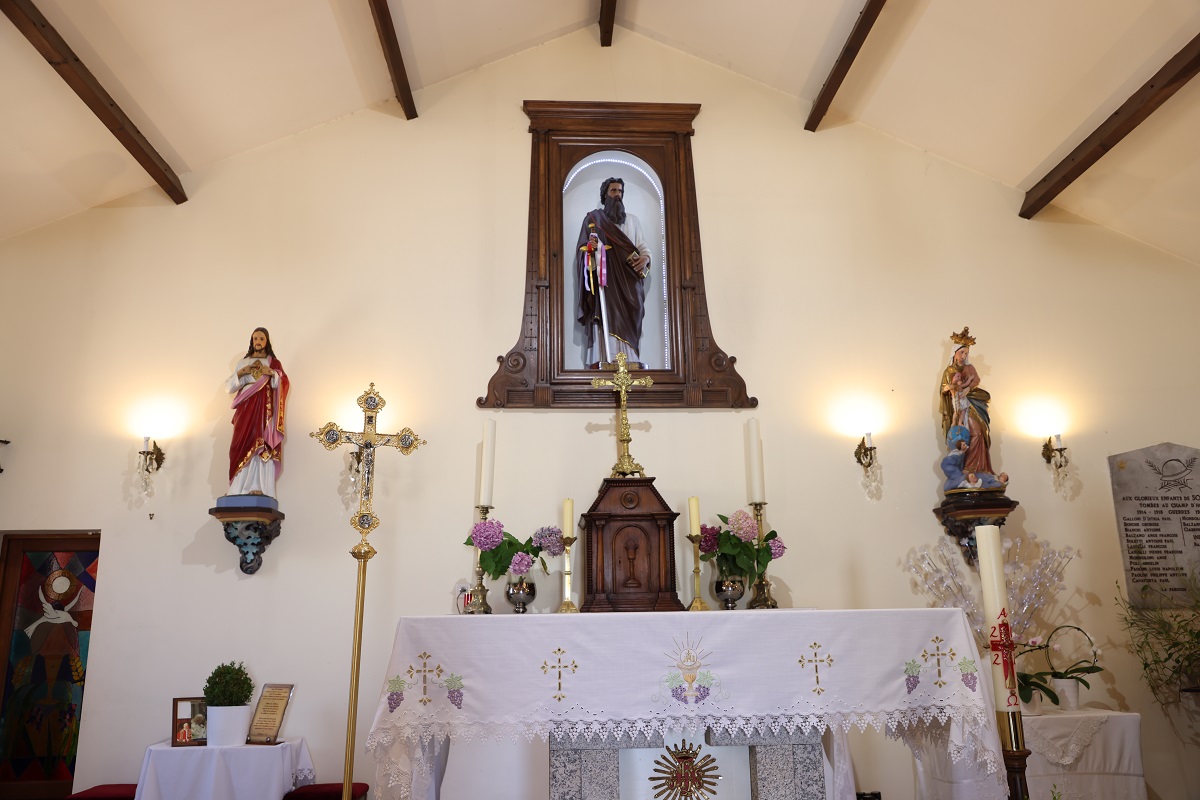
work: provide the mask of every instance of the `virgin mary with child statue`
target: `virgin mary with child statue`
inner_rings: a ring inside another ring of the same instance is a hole
[[[989,409],[990,394],[980,387],[979,373],[969,360],[969,348],[977,342],[969,333],[969,328],[965,326],[962,332],[951,334],[951,340],[956,346],[948,365],[942,373],[941,388],[941,405],[942,429],[949,452],[942,460],[941,467],[947,478],[943,486],[944,492],[991,490],[1003,492],[1008,482],[1008,473],[994,473],[989,450],[991,442]]]

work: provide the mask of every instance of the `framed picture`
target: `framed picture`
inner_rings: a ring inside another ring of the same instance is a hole
[[[284,714],[292,696],[294,684],[264,684],[254,712],[248,738],[248,744],[277,744]]]
[[[184,697],[172,699],[172,721],[171,746],[205,746],[207,742],[207,706],[204,697]]]

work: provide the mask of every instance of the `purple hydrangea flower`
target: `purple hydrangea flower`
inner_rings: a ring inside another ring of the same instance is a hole
[[[534,533],[532,539],[532,543],[546,552],[549,556],[557,556],[563,554],[566,549],[562,540],[562,533],[561,529],[555,526],[539,527]]]
[[[483,551],[490,551],[499,545],[503,539],[504,530],[501,522],[494,519],[479,521],[472,527],[471,536],[474,545]]]
[[[533,558],[530,554],[523,552],[518,552],[513,557],[510,567],[510,571],[515,575],[523,575],[527,573],[532,566],[533,562]]]
[[[719,527],[703,525],[700,526],[701,534],[701,538],[699,544],[700,552],[705,553],[716,552],[718,545]]]
[[[756,540],[758,536],[758,527],[756,523],[749,513],[744,510],[738,510],[730,517],[729,524],[732,531],[739,539],[745,542],[751,542]]]
[[[781,558],[786,551],[786,547],[782,541],[777,537],[768,542],[772,559],[776,559]]]

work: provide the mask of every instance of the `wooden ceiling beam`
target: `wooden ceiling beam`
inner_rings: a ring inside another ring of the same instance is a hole
[[[62,37],[30,0],[0,0],[0,9],[61,77],[177,205],[188,199],[178,176],[73,51]]]
[[[867,0],[866,4],[841,51],[813,105],[804,127],[811,132],[815,132],[826,113],[885,4],[886,0]]]
[[[411,120],[418,116],[401,53],[395,27],[387,0],[369,0],[369,4],[394,88],[395,96],[402,108],[406,119]]]
[[[602,47],[607,47],[611,46],[614,26],[617,0],[601,0],[599,20],[600,36],[600,42]]]
[[[1029,220],[1051,202],[1072,183],[1147,118],[1200,71],[1200,34],[1192,40],[1056,166],[1026,193],[1018,216]]]

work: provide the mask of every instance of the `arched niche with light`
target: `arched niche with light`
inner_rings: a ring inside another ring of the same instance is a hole
[[[583,214],[597,205],[601,180],[611,176],[624,178],[630,211],[641,217],[652,261],[639,354],[654,385],[629,393],[631,407],[728,409],[757,407],[735,367],[736,359],[719,348],[709,326],[691,150],[692,124],[701,107],[694,104],[661,104],[525,101],[523,108],[530,120],[532,143],[525,293],[520,336],[511,350],[497,358],[498,366],[477,406],[484,408],[610,408],[614,402],[612,392],[596,391],[591,382],[598,372],[586,366],[581,332],[575,322],[579,279],[575,275],[574,249]]]

